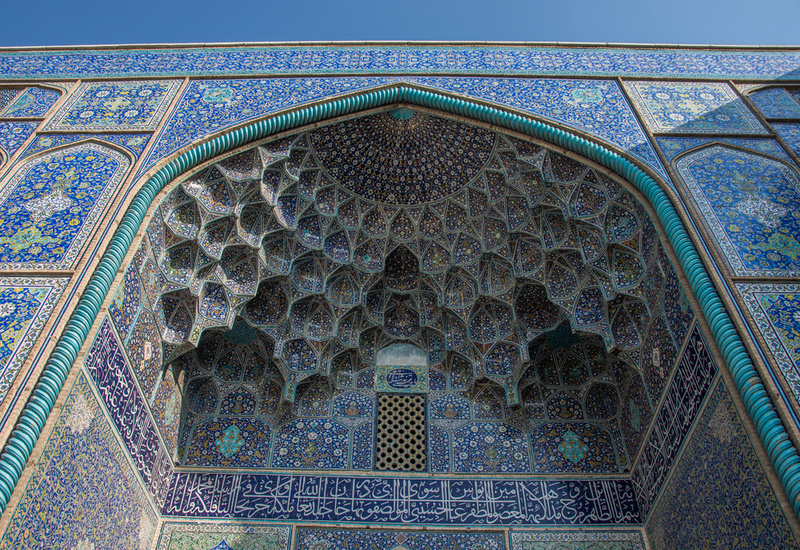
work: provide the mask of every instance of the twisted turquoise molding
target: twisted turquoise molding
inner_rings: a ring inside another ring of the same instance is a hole
[[[647,197],[663,226],[694,292],[761,439],[798,516],[800,516],[800,457],[792,444],[742,343],[672,203],[656,182],[640,169],[619,155],[585,139],[543,123],[487,106],[407,86],[394,86],[331,101],[266,119],[228,133],[182,154],[150,178],[136,195],[100,261],[51,356],[0,457],[0,508],[5,509],[82,345],[85,341],[149,207],[159,192],[171,181],[198,164],[249,142],[304,125],[381,106],[405,102],[467,117],[523,133],[570,150],[612,170],[629,181]]]

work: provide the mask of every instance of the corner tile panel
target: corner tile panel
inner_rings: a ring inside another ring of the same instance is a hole
[[[82,549],[119,548],[149,550],[154,539],[158,519],[115,437],[82,371],[72,388],[45,448],[34,469],[0,543],[0,549],[39,548]]]
[[[531,531],[525,532],[515,531],[510,534],[511,550],[645,550],[645,545],[642,534],[637,531],[551,531]]]
[[[162,525],[156,550],[281,550],[290,548],[291,527],[278,525],[241,525],[225,523],[178,522],[172,521],[166,521]]]
[[[3,400],[29,353],[69,282],[68,278],[22,277],[0,277],[0,345],[0,403]]]
[[[781,136],[788,146],[796,155],[800,156],[800,124],[796,123],[773,123],[772,125],[776,132]]]
[[[456,548],[467,550],[506,550],[504,533],[498,532],[492,533],[470,532],[423,532],[408,530],[336,529],[298,528],[296,550],[354,550],[366,548],[374,549],[415,550],[450,550]]]
[[[648,128],[655,133],[710,133],[743,134],[749,133],[762,134],[767,133],[756,117],[730,87],[726,83],[664,82],[634,81],[625,83],[625,87]]]
[[[795,399],[800,401],[800,336],[797,331],[800,324],[800,284],[781,284],[737,283],[735,286],[754,322],[756,331],[764,338],[768,349],[774,359],[777,370],[784,379]]]
[[[154,130],[167,109],[181,82],[177,80],[155,81],[95,82],[83,83],[77,88],[51,119],[45,128],[49,131],[131,131]]]
[[[786,90],[782,88],[769,88],[751,93],[749,97],[761,112],[766,119],[775,118],[800,118],[800,103]]]
[[[719,250],[719,255],[726,263],[734,276],[791,277],[800,276],[800,221],[794,215],[800,208],[800,177],[790,166],[769,158],[719,145],[715,145],[682,157],[676,164],[676,168]]]
[[[640,456],[632,472],[631,480],[635,489],[642,517],[646,518],[696,417],[703,401],[719,369],[714,360],[697,323],[695,323],[691,331],[688,341],[678,362],[675,374],[666,391],[660,407],[655,416],[652,429],[645,442]]]
[[[61,95],[58,91],[45,88],[35,87],[28,87],[22,92],[4,109],[0,113],[0,117],[7,118],[31,118],[44,116],[47,112],[55,103]]]
[[[129,159],[121,153],[95,143],[84,143],[72,147],[55,151],[21,165],[14,176],[0,191],[0,269],[67,269],[71,267],[121,183],[130,165]]]
[[[39,122],[0,122],[0,147],[8,159],[13,156],[20,147],[36,129],[39,125]]]
[[[799,547],[736,410],[729,392],[721,380],[712,393],[694,432],[677,464],[670,480],[659,499],[646,526],[649,542],[653,547],[666,550],[692,548],[735,548],[740,549],[773,548],[790,549]]]

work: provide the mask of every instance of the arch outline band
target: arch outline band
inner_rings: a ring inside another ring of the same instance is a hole
[[[715,339],[764,446],[796,513],[800,518],[800,456],[794,447],[722,302],[717,293],[687,232],[668,196],[650,176],[623,157],[595,143],[544,123],[480,104],[424,90],[399,85],[326,102],[262,120],[218,137],[179,156],[151,177],[133,199],[84,291],[42,373],[0,457],[0,511],[5,509],[70,371],[152,202],[167,184],[194,166],[246,143],[303,125],[386,105],[404,102],[460,115],[520,132],[570,150],[612,170],[635,186],[647,198],[663,226]]]

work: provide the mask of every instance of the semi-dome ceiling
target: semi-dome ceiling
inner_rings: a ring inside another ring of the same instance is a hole
[[[661,307],[643,281],[663,283],[657,234],[640,204],[622,187],[599,172],[565,156],[507,135],[403,108],[343,121],[268,143],[216,163],[180,183],[161,204],[149,228],[142,273],[147,297],[157,318],[165,364],[197,346],[206,328],[230,328],[239,317],[274,341],[274,357],[284,379],[283,398],[293,402],[298,382],[315,374],[327,376],[335,357],[354,350],[365,364],[374,364],[379,350],[395,342],[411,342],[428,351],[430,365],[440,363],[448,350],[470,360],[473,380],[489,379],[504,387],[508,404],[519,404],[518,382],[530,361],[528,346],[538,337],[567,321],[573,331],[600,335],[607,351],[635,349],[642,345],[648,320]]]

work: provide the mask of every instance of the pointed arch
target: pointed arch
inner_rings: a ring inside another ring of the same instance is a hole
[[[747,408],[796,512],[800,514],[800,460],[716,291],[674,207],[665,193],[647,173],[621,156],[588,140],[541,122],[499,109],[403,85],[397,85],[309,106],[268,118],[221,136],[190,150],[171,161],[146,182],[129,207],[77,306],[10,438],[0,461],[0,502],[4,508],[10,497],[80,349],[86,339],[150,205],[161,190],[173,179],[201,163],[246,143],[287,130],[381,106],[406,103],[439,110],[518,132],[557,145],[606,167],[631,183],[646,197],[666,231],[669,240],[686,275]]]

